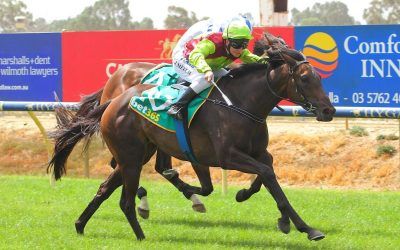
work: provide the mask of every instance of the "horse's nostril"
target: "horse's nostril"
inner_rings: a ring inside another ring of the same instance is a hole
[[[335,113],[334,109],[326,108],[323,110],[323,114],[327,115]]]

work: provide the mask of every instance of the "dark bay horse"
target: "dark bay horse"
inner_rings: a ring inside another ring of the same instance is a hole
[[[225,77],[220,81],[219,85],[237,107],[236,111],[216,105],[211,101],[205,103],[194,120],[190,129],[190,134],[194,152],[202,167],[209,166],[217,166],[227,169],[237,170],[247,173],[257,174],[255,184],[261,183],[268,189],[275,200],[282,215],[283,223],[288,223],[289,218],[299,231],[307,233],[310,240],[322,239],[324,235],[319,231],[310,227],[303,221],[290,204],[277,181],[272,166],[272,158],[266,149],[268,144],[268,134],[265,119],[269,113],[280,100],[284,98],[299,104],[316,115],[317,121],[331,121],[335,110],[323,90],[319,76],[302,54],[296,51],[280,48],[271,53],[272,61],[270,69],[264,65],[247,65],[233,70],[230,77]],[[144,234],[136,218],[134,197],[137,191],[142,165],[147,162],[157,149],[182,160],[187,160],[179,148],[174,134],[164,131],[141,117],[127,108],[130,98],[134,95],[140,95],[142,91],[152,87],[148,85],[136,85],[113,100],[96,107],[91,113],[87,120],[101,118],[101,133],[115,159],[118,164],[117,169],[123,184],[123,194],[120,201],[120,205],[138,239],[144,239]],[[64,165],[54,165],[54,175],[58,180],[65,171]],[[213,91],[209,100],[222,99],[218,92]]]
[[[73,127],[79,130],[87,131],[89,126],[97,126],[99,122],[93,120],[91,124],[80,124],[80,121],[87,119],[89,115],[96,107],[121,94],[132,86],[137,85],[146,73],[157,65],[150,63],[138,62],[136,63],[129,63],[118,69],[108,80],[103,88],[92,94],[84,97],[76,114],[62,108],[56,110],[56,116],[59,123],[59,129],[51,135],[55,140],[55,148],[53,157],[49,164],[61,168],[63,168],[70,154],[77,143],[84,138],[90,137],[93,133],[85,134],[75,132],[71,133]],[[195,193],[206,195],[211,193],[213,189],[212,184],[208,182],[209,171],[199,168],[194,169],[199,178],[203,188],[194,187],[182,181],[178,175],[170,176],[163,175],[164,171],[172,169],[170,156],[158,149],[155,168],[157,172],[163,176],[175,186],[188,199],[192,199],[194,211],[205,212],[205,207],[197,197],[195,197]],[[94,200],[90,203],[76,223],[77,231],[82,234],[87,222],[103,201],[109,197],[117,187],[121,186],[122,182],[118,168],[100,186]],[[284,42],[268,33],[264,33],[260,40],[256,41],[254,49],[254,53],[261,56],[270,46],[278,44],[285,46]],[[261,183],[257,181],[250,189],[241,191],[237,197],[237,201],[243,201],[247,199],[261,187]],[[142,204],[138,206],[138,213],[144,218],[148,218],[149,214],[148,206],[144,205],[147,208],[142,208]],[[138,192],[138,197],[146,202],[145,198],[147,192],[144,188],[140,188]],[[111,166],[115,169],[116,165],[114,158],[111,162]],[[282,230],[287,233],[289,228]]]

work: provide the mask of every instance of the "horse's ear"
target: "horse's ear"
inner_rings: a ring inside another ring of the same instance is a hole
[[[263,41],[264,39],[264,42],[270,46],[272,46],[274,43],[276,37],[271,34],[267,32],[264,32],[262,38]]]
[[[288,48],[288,46],[285,41],[284,41],[282,37],[279,36],[277,37],[267,32],[264,32],[263,34],[263,38],[269,46],[275,47],[278,48],[282,47],[287,48]]]
[[[253,53],[259,56],[265,56],[267,50],[271,48],[267,41],[265,39],[261,38],[261,39],[256,41],[253,49]]]

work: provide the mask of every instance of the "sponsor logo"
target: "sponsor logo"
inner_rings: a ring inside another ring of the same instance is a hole
[[[158,44],[161,45],[162,45],[162,50],[160,54],[160,58],[163,59],[171,59],[172,55],[172,52],[175,47],[181,36],[180,34],[176,34],[172,39],[168,38],[159,41]]]
[[[314,67],[321,76],[322,78],[326,78],[330,77],[338,66],[338,61],[339,55],[337,45],[335,41],[329,34],[322,32],[317,32],[310,35],[306,40],[304,44],[303,50],[303,54],[307,57],[307,59]]]
[[[132,108],[134,108],[138,111],[143,115],[151,120],[155,122],[159,122],[160,118],[160,114],[157,113],[151,110],[147,107],[140,104],[135,101],[131,103]]]

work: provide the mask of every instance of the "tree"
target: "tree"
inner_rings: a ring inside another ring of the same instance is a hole
[[[16,0],[0,0],[0,31],[9,33],[12,32],[16,32],[28,30],[32,23],[32,14],[27,11],[27,6],[22,1]],[[20,18],[22,26],[17,27],[17,23],[16,18]]]
[[[154,29],[154,27],[153,20],[147,17],[144,17],[141,22],[134,22],[133,25],[133,29],[138,30],[145,30]]]
[[[85,8],[83,12],[75,18],[71,18],[64,20],[58,20],[51,23],[51,30],[56,31],[60,31],[64,29],[71,30],[119,30],[142,29],[152,29],[154,28],[152,19],[148,18],[144,18],[141,22],[132,22],[129,7],[129,0],[99,0],[92,6]]]
[[[33,21],[32,26],[31,26],[29,31],[36,32],[45,32],[49,31],[49,25],[44,18],[38,18]]]
[[[400,0],[374,0],[370,3],[370,7],[364,10],[363,17],[366,20],[367,24],[398,24],[400,21]]]
[[[142,29],[153,29],[153,21],[149,18],[145,18],[140,22],[132,22],[129,7],[129,0],[99,0],[92,6],[85,8],[81,14],[74,18],[70,18],[65,20],[56,20],[50,24],[50,30],[55,31],[60,31],[64,29],[71,30],[119,30]]]
[[[304,11],[300,11],[295,8],[291,10],[292,14],[292,18],[291,23],[298,26],[309,25],[349,25],[360,24],[354,20],[354,18],[349,15],[347,5],[339,1],[333,1],[331,2],[327,2],[323,4],[317,3],[313,5],[311,9],[309,8],[305,9]]]
[[[168,15],[164,21],[165,28],[170,29],[183,29],[188,28],[193,24],[199,21],[199,19],[197,18],[195,13],[193,12],[190,13],[190,17],[188,11],[181,7],[173,6],[169,6],[168,9],[169,14]]]

